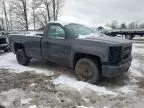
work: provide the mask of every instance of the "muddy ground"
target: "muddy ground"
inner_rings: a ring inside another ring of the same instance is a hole
[[[25,67],[19,68],[19,69],[13,68],[14,65],[7,65],[8,61],[12,64],[16,63],[12,61],[11,62],[9,58],[4,66],[3,61],[0,61],[0,68],[0,108],[143,108],[144,104],[144,68],[143,70],[144,64],[144,56],[143,52],[144,48],[144,39],[135,39],[133,49],[133,60],[131,68],[128,73],[116,78],[112,79],[108,79],[104,78],[98,85],[93,85],[82,82],[77,81],[73,72],[72,74],[72,70],[67,69],[54,65],[54,64],[37,61],[34,60],[30,65],[30,70]],[[45,74],[36,72],[37,70],[32,69],[36,67],[39,67],[38,71],[45,69],[51,72],[51,74]],[[66,78],[64,77],[60,77],[64,75],[68,76],[63,82],[59,82],[59,78]],[[4,59],[6,59],[5,53],[1,52],[0,56]],[[20,72],[20,68],[24,70],[23,72]],[[16,66],[21,67],[17,65]]]

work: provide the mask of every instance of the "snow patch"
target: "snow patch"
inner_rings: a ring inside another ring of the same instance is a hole
[[[137,60],[133,60],[132,62],[132,66],[133,68],[137,68],[141,67],[141,63]]]
[[[25,94],[23,90],[16,89],[13,89],[9,90],[10,91],[0,93],[0,104],[1,104],[6,107],[8,107],[12,105],[14,104],[12,103],[16,100],[20,100],[23,96],[24,98]]]
[[[30,87],[34,87],[38,85],[37,83],[34,83],[30,84]]]
[[[119,88],[120,92],[128,94],[126,93],[135,93],[137,92],[131,89],[136,88],[136,87],[125,86],[123,86],[125,87],[121,87],[120,90]]]
[[[139,48],[134,46],[132,50],[133,53],[136,53],[141,55],[142,57],[144,53],[144,49],[143,51],[142,48]],[[139,45],[139,47],[140,47],[140,46]]]
[[[78,106],[75,108],[93,108],[95,107],[90,107],[82,106]]]
[[[62,75],[60,76],[52,82],[56,85],[65,85],[72,88],[77,89],[79,91],[86,91],[87,90],[98,93],[100,95],[112,95],[117,96],[117,94],[113,92],[112,91],[105,88],[106,87],[101,87],[94,85],[84,82],[78,81],[74,78],[70,77],[66,75]]]
[[[29,98],[27,99],[23,99],[19,100],[21,101],[21,104],[27,104],[33,99]]]
[[[102,107],[105,108],[109,108],[106,106]]]
[[[139,71],[137,70],[142,67],[142,64],[137,60],[133,60],[132,63],[132,65],[130,69],[130,74],[135,77],[144,77],[142,73]]]
[[[35,67],[35,68],[23,66],[18,64],[16,60],[16,56],[12,53],[6,53],[8,54],[1,55],[0,58],[0,68],[3,69],[7,69],[11,71],[9,72],[21,73],[27,71],[33,71],[37,73],[38,74],[44,74],[48,76],[52,76],[53,74],[53,72],[47,69],[42,69]]]
[[[130,74],[135,77],[143,77],[143,74],[139,71],[134,68],[130,68]]]
[[[34,105],[32,105],[27,108],[36,108],[38,106]]]

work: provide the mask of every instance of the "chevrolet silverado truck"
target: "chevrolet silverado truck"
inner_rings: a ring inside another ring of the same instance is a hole
[[[105,35],[99,34],[94,33],[93,30],[83,25],[75,23],[50,22],[46,26],[43,33],[41,31],[17,34],[13,34],[9,35],[10,47],[12,51],[16,54],[17,62],[22,65],[28,65],[31,59],[34,58],[50,61],[56,63],[60,65],[67,66],[68,68],[72,68],[76,74],[78,79],[79,80],[91,83],[96,83],[102,77],[107,77],[109,78],[118,76],[128,71],[130,67],[132,59],[131,50],[132,52],[132,42],[128,40],[126,40],[119,38],[110,37]]]
[[[8,37],[7,37],[5,32],[0,32],[0,50],[2,50],[6,52],[10,51],[9,50],[9,48]]]

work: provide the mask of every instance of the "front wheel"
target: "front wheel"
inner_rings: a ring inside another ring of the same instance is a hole
[[[76,63],[75,70],[78,80],[94,84],[94,83],[98,82],[100,77],[100,73],[99,69],[98,64],[97,62],[92,60],[88,58],[83,58],[81,59]]]
[[[17,62],[22,65],[27,66],[29,64],[30,60],[25,53],[23,49],[18,49],[16,52],[16,54]]]

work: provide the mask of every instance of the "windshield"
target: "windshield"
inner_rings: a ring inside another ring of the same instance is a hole
[[[69,24],[71,25],[67,25],[66,28],[67,29],[70,36],[75,38],[79,38],[83,37],[83,38],[89,35],[94,34],[94,31],[91,29],[82,25],[76,24]]]

